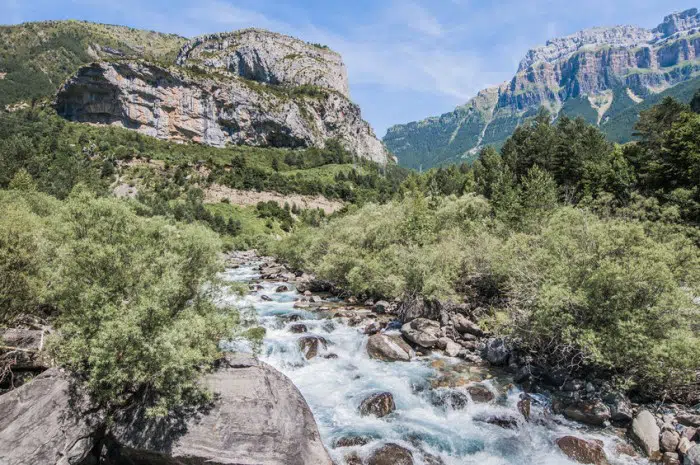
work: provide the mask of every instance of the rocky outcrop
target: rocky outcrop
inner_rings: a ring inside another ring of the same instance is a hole
[[[247,79],[268,84],[294,86],[312,85],[336,91],[349,98],[349,92],[346,68],[339,54],[322,45],[312,44],[284,35],[259,29],[246,29],[229,33],[214,34],[195,38],[184,45],[177,59],[177,63],[182,66],[195,65],[212,70],[225,70]]]
[[[4,465],[61,465],[78,464],[90,455],[96,437],[103,422],[102,416],[95,413],[87,398],[76,386],[72,377],[58,369],[51,369],[34,378],[31,382],[15,390],[0,396],[0,462]]]
[[[228,355],[218,370],[205,378],[204,383],[214,394],[212,403],[198,412],[157,419],[147,418],[143,408],[137,407],[118,413],[110,423],[93,408],[64,372],[52,368],[24,386],[0,397],[0,455],[3,465],[53,464],[60,465],[98,463],[95,454],[101,455],[100,463],[106,465],[120,465],[125,463],[171,465],[187,463],[283,465],[331,465],[331,460],[323,445],[311,411],[299,392],[289,379],[269,366],[245,355]]]
[[[361,116],[359,108],[340,93],[319,88],[292,88],[264,85],[225,73],[210,74],[194,72],[185,68],[165,68],[142,62],[102,62],[83,67],[60,88],[54,105],[59,114],[72,121],[119,126],[161,139],[182,142],[195,142],[222,148],[228,144],[275,147],[324,147],[329,139],[337,139],[349,150],[360,156],[382,163],[387,162],[387,151]]]

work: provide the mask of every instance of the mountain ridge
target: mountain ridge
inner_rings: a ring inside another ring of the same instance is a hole
[[[427,167],[472,160],[483,146],[492,145],[498,148],[516,127],[544,106],[554,115],[581,116],[592,124],[598,125],[615,140],[626,142],[605,129],[607,125],[620,132],[615,115],[679,84],[694,79],[700,72],[700,14],[696,8],[670,14],[653,30],[634,26],[593,27],[567,36],[549,40],[545,45],[533,48],[524,57],[512,79],[481,91],[473,98],[451,112],[419,121],[392,126],[384,138],[384,142],[404,166],[415,168]]]

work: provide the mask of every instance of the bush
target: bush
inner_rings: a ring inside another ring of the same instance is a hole
[[[120,200],[100,198],[77,190],[64,203],[37,193],[1,192],[0,200],[5,214],[0,220],[0,299],[9,300],[11,312],[36,310],[39,306],[51,308],[56,315],[53,321],[58,330],[49,347],[57,361],[81,375],[97,403],[109,409],[118,408],[134,401],[146,402],[152,415],[161,415],[181,406],[201,402],[208,395],[198,384],[199,377],[219,355],[219,340],[231,336],[238,319],[236,312],[215,306],[214,299],[218,290],[216,275],[221,266],[218,257],[222,245],[216,235],[203,226],[181,224],[159,217],[140,217],[128,203]]]

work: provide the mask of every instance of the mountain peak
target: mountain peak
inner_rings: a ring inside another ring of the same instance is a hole
[[[684,11],[667,15],[659,26],[652,31],[663,38],[668,37],[676,33],[700,27],[700,14],[697,8],[692,8]]]

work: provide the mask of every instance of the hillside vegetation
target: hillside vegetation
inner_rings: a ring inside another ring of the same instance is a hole
[[[0,80],[0,109],[17,102],[53,96],[60,85],[81,66],[100,59],[144,58],[150,61],[173,63],[181,46],[185,43],[185,39],[179,36],[118,26],[107,25],[78,21],[49,21],[36,23],[26,23],[14,26],[0,26],[0,72],[4,76]]]

